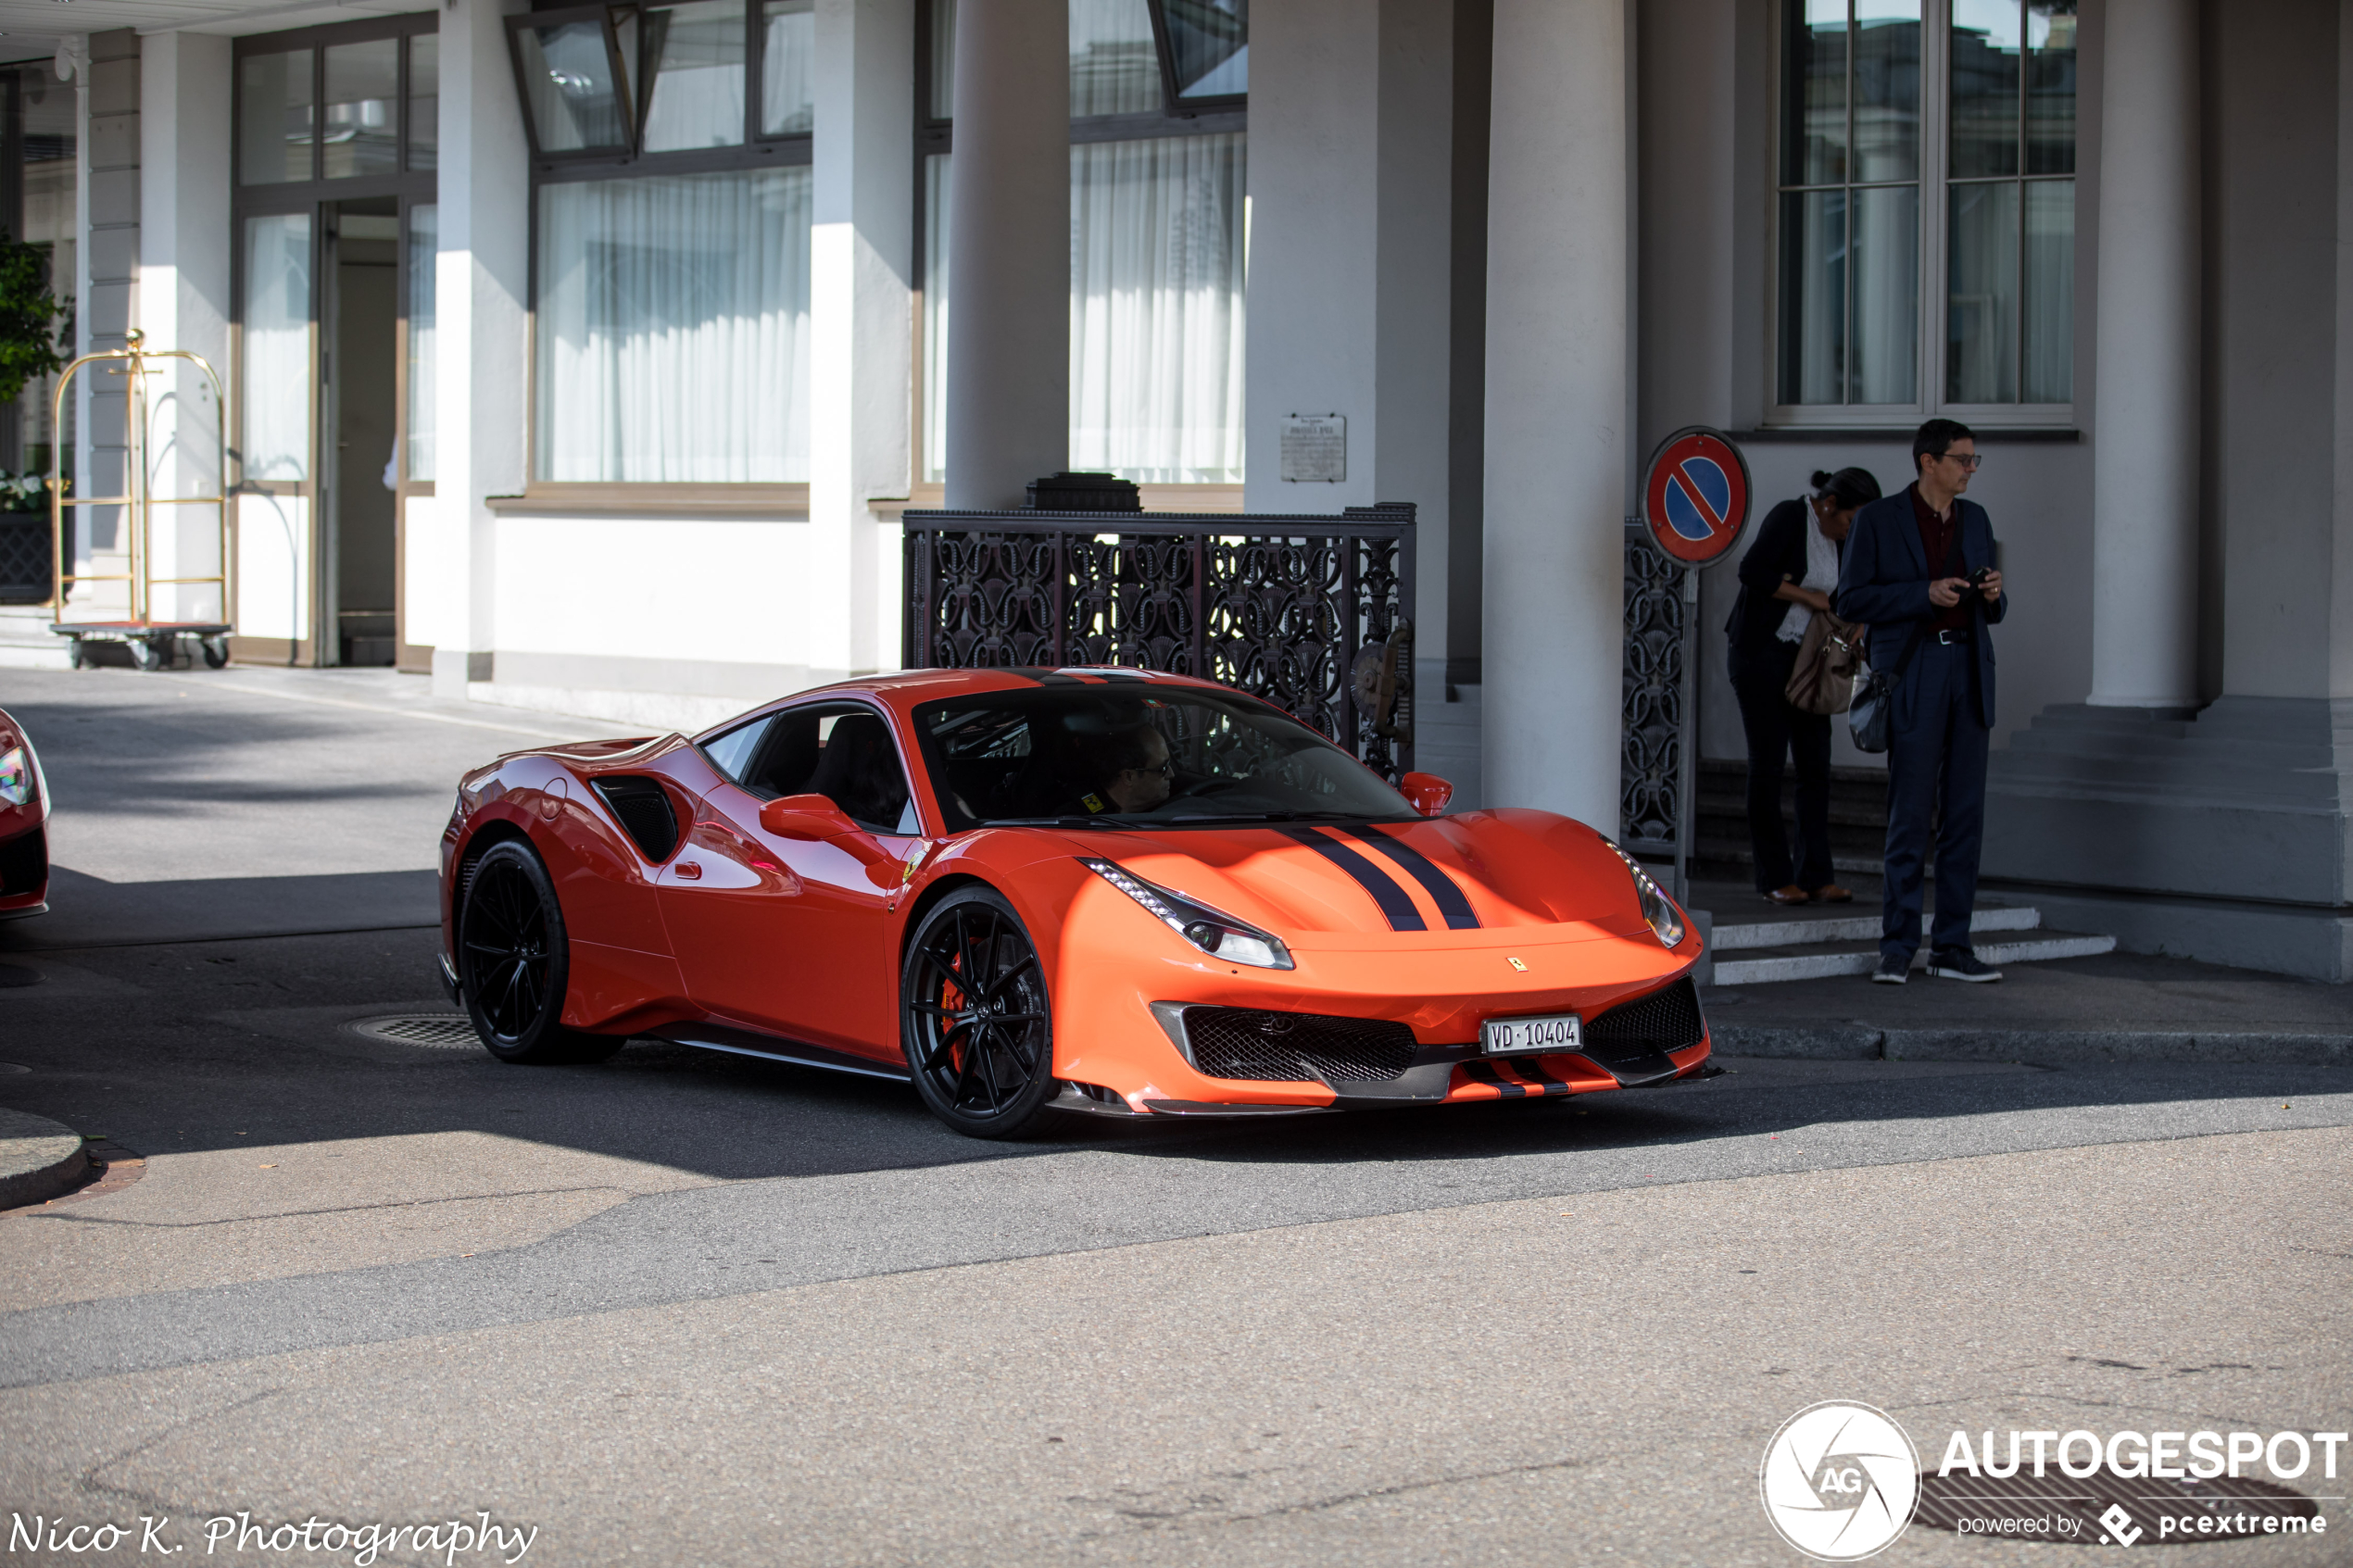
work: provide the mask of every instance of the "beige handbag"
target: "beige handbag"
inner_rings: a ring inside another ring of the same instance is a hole
[[[1841,621],[1825,610],[1814,610],[1800,644],[1793,668],[1784,691],[1787,701],[1805,712],[1825,715],[1845,712],[1851,704],[1867,627]]]

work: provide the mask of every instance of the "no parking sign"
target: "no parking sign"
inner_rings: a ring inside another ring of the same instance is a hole
[[[1729,555],[1738,545],[1748,519],[1752,486],[1745,460],[1738,446],[1721,433],[1708,427],[1688,427],[1667,437],[1651,458],[1644,483],[1642,519],[1654,541],[1668,557],[1692,567],[1705,567]]]

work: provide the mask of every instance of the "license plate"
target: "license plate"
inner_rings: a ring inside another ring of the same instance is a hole
[[[1581,1051],[1581,1020],[1578,1014],[1489,1020],[1482,1024],[1481,1051],[1487,1055],[1543,1054]]]

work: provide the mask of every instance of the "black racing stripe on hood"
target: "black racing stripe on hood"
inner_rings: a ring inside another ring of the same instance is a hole
[[[1427,923],[1403,888],[1374,864],[1340,841],[1303,825],[1275,830],[1324,856],[1360,884],[1371,896],[1394,931],[1427,931]]]
[[[1342,830],[1370,845],[1393,860],[1414,877],[1436,903],[1450,930],[1480,929],[1480,922],[1459,884],[1413,846],[1368,825]]]

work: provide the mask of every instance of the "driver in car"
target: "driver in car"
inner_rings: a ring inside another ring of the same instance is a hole
[[[1159,730],[1148,723],[1106,734],[1091,749],[1092,775],[1103,781],[1079,797],[1079,804],[1090,814],[1111,811],[1131,813],[1149,811],[1168,800],[1174,771],[1168,742]]]

